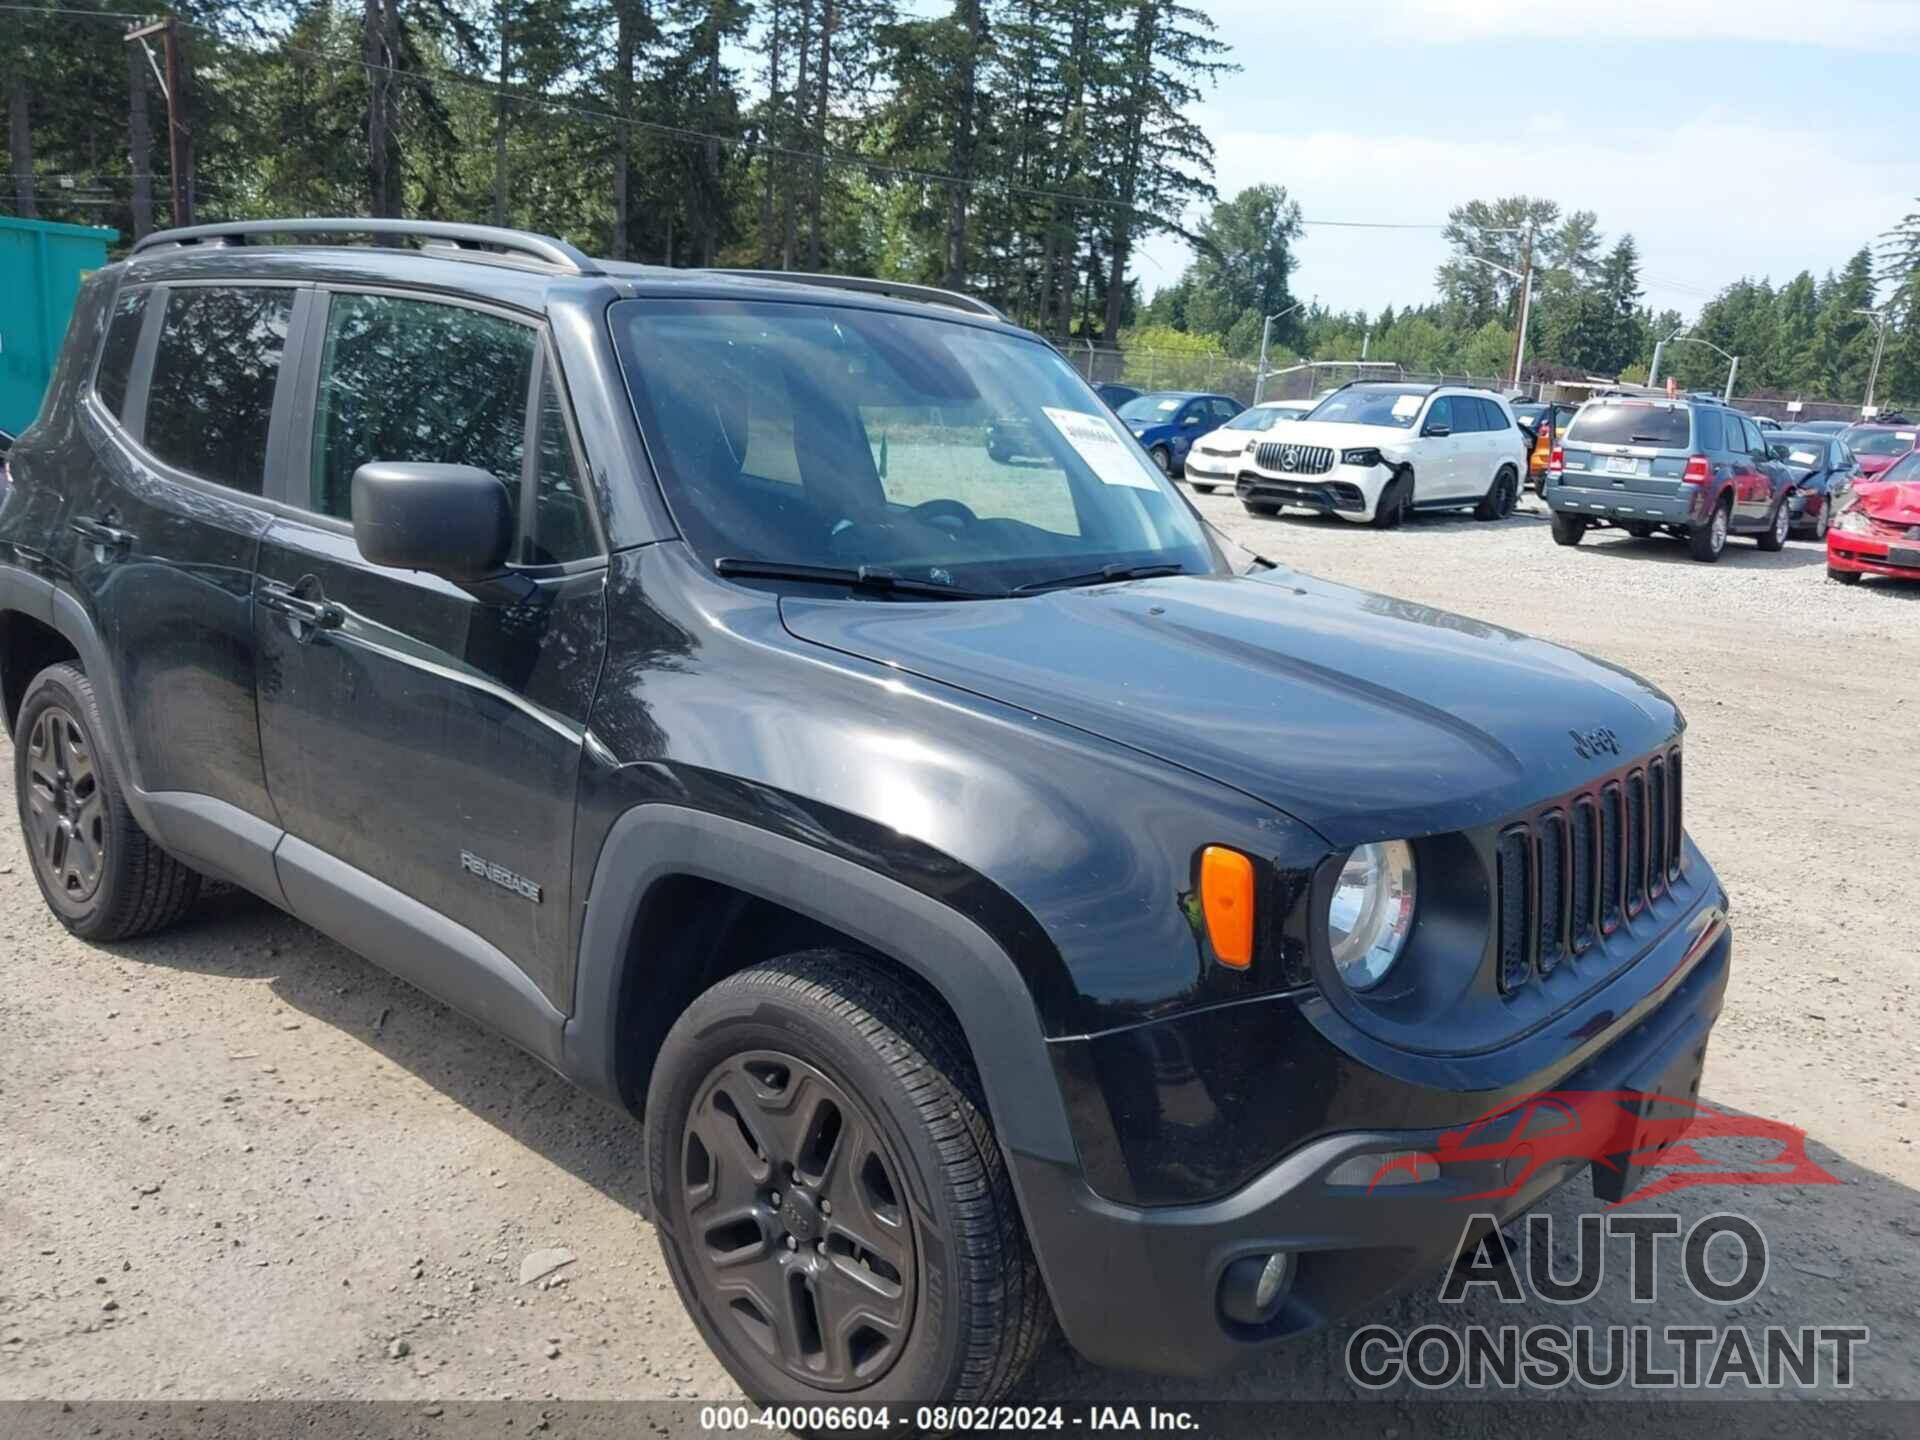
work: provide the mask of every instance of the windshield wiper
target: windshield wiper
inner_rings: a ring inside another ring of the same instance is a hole
[[[1169,562],[1131,565],[1120,563],[1111,564],[1097,571],[1039,580],[1016,586],[1012,593],[1019,594],[1188,573],[1181,564]]]
[[[927,596],[945,599],[976,599],[1003,598],[1010,592],[969,590],[935,582],[904,577],[883,566],[835,567],[729,557],[722,557],[714,561],[713,570],[721,576],[780,579],[842,585],[857,589]]]

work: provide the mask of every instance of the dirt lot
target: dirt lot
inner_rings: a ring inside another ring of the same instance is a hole
[[[95,948],[72,941],[45,913],[19,845],[9,797],[0,841],[0,1398],[727,1398],[735,1392],[681,1313],[645,1218],[639,1129],[423,996],[247,896],[219,896],[191,926],[134,947]],[[1713,1103],[1806,1127],[1837,1188],[1684,1191],[1671,1206],[1689,1216],[1736,1208],[1758,1220],[1775,1249],[1766,1288],[1733,1319],[1870,1325],[1855,1394],[1920,1398],[1920,1116],[1918,1112],[1920,936],[1911,880],[1920,830],[1911,802],[1920,700],[1920,589],[1831,586],[1811,544],[1768,557],[1739,539],[1719,567],[1692,564],[1674,542],[1596,538],[1574,552],[1553,547],[1538,511],[1495,525],[1429,519],[1389,534],[1316,519],[1250,520],[1232,500],[1203,500],[1207,513],[1282,563],[1547,636],[1647,674],[1688,711],[1688,820],[1733,895],[1737,967],[1701,1093]],[[1057,1344],[1041,1359],[1027,1397],[1075,1401],[1346,1397],[1338,1330],[1218,1383],[1171,1382],[1094,1371]],[[1619,1264],[1581,1320],[1729,1324],[1701,1301],[1634,1307]],[[1375,1319],[1458,1321],[1426,1286]],[[519,1283],[528,1255],[558,1246],[576,1257],[545,1282]],[[1570,1322],[1544,1305],[1510,1314],[1476,1302],[1472,1319]]]

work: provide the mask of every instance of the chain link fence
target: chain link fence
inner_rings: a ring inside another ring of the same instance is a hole
[[[1273,357],[1269,359],[1264,384],[1260,382],[1258,361],[1221,355],[1130,349],[1079,342],[1063,347],[1063,352],[1091,384],[1123,384],[1142,391],[1189,391],[1228,395],[1243,404],[1253,404],[1258,389],[1260,400],[1309,399],[1330,388],[1358,378],[1419,383],[1479,386],[1504,393],[1507,388],[1497,377],[1415,372],[1395,362],[1326,361],[1315,362]]]

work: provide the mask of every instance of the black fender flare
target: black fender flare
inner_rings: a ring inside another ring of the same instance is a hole
[[[577,1084],[624,1108],[620,1069],[619,1005],[629,965],[647,963],[644,949],[636,950],[634,928],[650,890],[673,877],[691,877],[723,883],[831,926],[903,965],[936,990],[957,1017],[974,1057],[1002,1149],[1078,1168],[1077,1152],[1033,995],[1012,960],[983,928],[944,904],[886,875],[802,842],[731,818],[668,803],[646,803],[623,813],[608,832],[592,873],[580,940],[572,1012],[564,1031],[565,1070]]]

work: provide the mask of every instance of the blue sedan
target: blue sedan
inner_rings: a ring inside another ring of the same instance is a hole
[[[1163,472],[1170,475],[1182,474],[1186,457],[1193,441],[1231,420],[1246,407],[1230,397],[1211,393],[1169,391],[1146,393],[1121,405],[1116,412]]]

